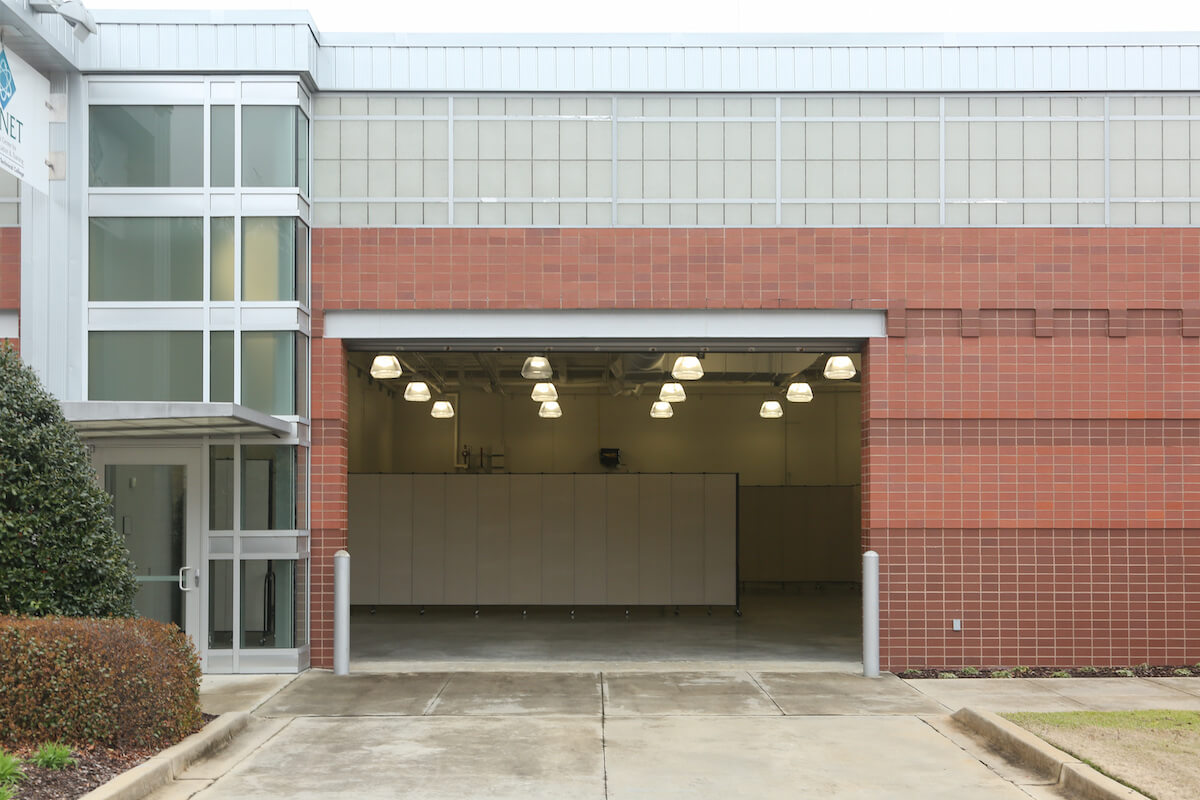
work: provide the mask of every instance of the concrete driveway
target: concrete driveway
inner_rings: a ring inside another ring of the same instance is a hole
[[[359,674],[341,678],[315,671],[296,677],[206,679],[204,701],[208,710],[255,709],[248,730],[223,752],[190,768],[180,780],[153,795],[155,800],[387,798],[615,798],[946,798],[979,800],[1059,797],[1042,779],[996,758],[953,727],[946,715],[964,704],[987,708],[989,694],[999,691],[1000,704],[1082,708],[1135,702],[1200,707],[1200,683],[1065,681],[903,681],[891,675],[872,680],[841,673],[759,672],[480,672]]]

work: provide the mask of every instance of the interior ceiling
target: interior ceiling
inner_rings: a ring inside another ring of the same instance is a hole
[[[367,378],[373,357],[378,352],[396,353],[405,373],[394,383],[403,384],[410,380],[424,380],[441,392],[476,390],[506,394],[528,393],[531,381],[521,376],[521,369],[529,352],[425,352],[393,350],[351,352],[350,361],[360,376]],[[758,391],[771,387],[785,389],[792,381],[806,381],[815,387],[836,385],[856,388],[862,373],[849,380],[830,381],[822,375],[827,356],[823,353],[699,353],[705,374],[701,380],[684,382],[689,392],[717,389],[726,392],[739,390]],[[638,395],[649,385],[656,391],[663,382],[673,380],[669,373],[678,353],[639,352],[551,352],[547,354],[554,371],[553,380],[559,391],[583,391]],[[857,368],[861,368],[859,354],[851,354]]]

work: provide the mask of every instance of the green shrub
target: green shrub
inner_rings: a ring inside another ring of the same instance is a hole
[[[1114,671],[1114,676],[1125,677],[1135,677],[1135,674],[1133,670],[1122,668]]]
[[[1178,668],[1173,671],[1173,675],[1181,677],[1187,677],[1193,675],[1193,670],[1186,668]]]
[[[952,672],[938,672],[938,679],[957,679],[958,677],[956,673]]]
[[[24,775],[20,768],[21,762],[19,758],[0,749],[0,788],[12,786],[24,779]]]
[[[114,747],[157,748],[170,744],[197,730],[203,721],[199,706],[199,660],[190,639],[175,626],[145,619],[103,619],[0,617],[0,743],[29,745],[52,740],[77,745],[97,744]]]
[[[71,755],[71,748],[60,743],[44,743],[27,761],[42,769],[59,770],[77,764],[76,760]]]
[[[976,676],[980,674],[980,672],[977,668],[970,666],[966,666],[961,671],[963,675],[972,676]]]
[[[14,800],[14,796],[10,788],[6,786],[0,786],[0,800]]]
[[[1026,675],[1032,672],[1032,668],[1028,666],[1018,666],[1013,668],[1014,675],[1021,676]]]
[[[1098,673],[1098,669],[1093,666],[1086,666],[1079,668],[1078,672],[1082,675],[1095,675]]]
[[[990,678],[1013,678],[1013,673],[1009,670],[1002,669],[1000,670],[995,670],[990,673]]]
[[[116,533],[109,513],[110,497],[97,483],[87,453],[74,429],[67,423],[56,400],[43,389],[33,371],[24,365],[10,346],[0,346],[0,614],[91,616],[132,616],[136,584],[123,539]]]
[[[1063,670],[1058,670],[1051,673],[1050,676],[1052,678],[1070,678],[1071,676],[1070,672]]]

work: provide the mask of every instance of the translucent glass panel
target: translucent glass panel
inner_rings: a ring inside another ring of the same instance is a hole
[[[210,402],[234,402],[234,333],[230,331],[212,331],[210,335]]]
[[[274,415],[306,415],[307,338],[300,334],[288,331],[246,331],[241,334],[241,404]]]
[[[202,401],[203,362],[202,333],[198,331],[91,331],[89,335],[88,393],[91,400],[166,401]]]
[[[235,141],[234,106],[213,106],[210,110],[211,143],[210,158],[210,182],[213,187],[232,187],[234,182]]]
[[[289,530],[297,528],[296,505],[297,467],[296,446],[246,445],[242,447],[242,503],[241,526],[243,530]]]
[[[203,185],[204,141],[203,108],[199,106],[101,106],[90,107],[89,134],[89,184],[95,187],[198,187]]]
[[[306,616],[301,610],[307,606],[305,562],[285,559],[268,560],[244,560],[240,562],[242,647],[250,649],[265,648],[293,648],[302,646],[306,641]]]
[[[247,187],[299,187],[304,194],[309,191],[308,174],[308,118],[295,106],[243,106],[242,111],[242,186]]]
[[[203,247],[202,220],[198,218],[140,218],[92,218],[89,222],[89,298],[94,301],[183,301],[203,299]]]
[[[234,447],[230,445],[214,445],[209,448],[209,471],[210,489],[209,529],[215,531],[228,531],[234,529]]]
[[[316,220],[326,225],[786,225],[939,225],[943,211],[948,225],[1103,225],[1105,208],[1105,98],[1093,95],[1017,96],[685,96],[625,96],[611,97],[457,97],[451,98],[318,97],[314,145],[317,189]],[[1111,218],[1114,224],[1188,224],[1200,221],[1200,166],[1200,96],[1110,96]]]
[[[230,301],[234,300],[235,274],[235,220],[231,217],[223,217],[210,219],[210,265],[211,299],[215,301]]]
[[[248,301],[307,300],[308,228],[297,219],[289,217],[247,217],[242,219],[242,299]]]
[[[213,649],[231,649],[233,645],[233,560],[209,560],[207,589],[208,597],[208,648]]]

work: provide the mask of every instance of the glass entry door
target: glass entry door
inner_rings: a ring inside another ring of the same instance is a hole
[[[94,458],[95,467],[103,485],[112,498],[112,512],[116,529],[124,538],[139,586],[134,605],[139,616],[177,624],[201,647],[200,596],[204,578],[201,568],[200,538],[200,448],[97,447]]]

